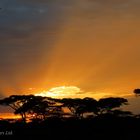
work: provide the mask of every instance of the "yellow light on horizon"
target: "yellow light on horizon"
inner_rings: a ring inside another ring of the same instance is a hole
[[[0,115],[0,119],[21,119],[21,116],[20,115],[16,115],[12,113],[1,113]]]
[[[92,92],[94,91],[90,92],[86,92],[75,86],[58,86],[60,87],[56,87],[49,89],[51,90],[46,91],[48,90],[44,90],[40,92],[33,94],[36,96],[50,97],[57,98],[81,98],[90,97],[98,100],[98,99],[102,98],[113,97],[130,97],[132,95],[130,94],[125,94],[126,95],[124,96],[124,94],[114,94],[109,92],[98,92],[96,91]]]
[[[79,93],[80,93],[84,92],[79,88],[75,86],[62,86],[58,87],[52,88],[48,91],[45,90],[39,93],[36,93],[35,96],[41,96],[56,97],[57,98],[70,97],[74,96]]]

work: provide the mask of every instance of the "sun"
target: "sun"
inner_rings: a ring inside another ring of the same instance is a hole
[[[58,86],[60,87],[51,88],[51,89],[47,91],[45,90],[39,93],[35,93],[35,96],[40,96],[51,97],[58,98],[71,97],[75,96],[77,94],[82,92],[83,91],[79,88],[75,86]]]

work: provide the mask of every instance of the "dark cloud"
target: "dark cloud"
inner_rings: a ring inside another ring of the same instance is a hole
[[[47,59],[49,58],[49,54],[53,48],[53,44],[58,35],[59,31],[63,25],[64,20],[65,22],[64,15],[67,14],[63,12],[63,7],[55,5],[56,3],[41,1],[26,1],[20,0],[22,1],[14,0],[1,0],[0,3],[1,8],[0,15],[0,76],[2,80],[5,84],[14,86],[14,87],[18,86],[18,82],[24,79],[23,77],[30,77],[30,75],[33,75],[33,70],[35,74],[38,69],[42,69],[49,63]],[[46,57],[44,60],[42,57],[45,53]],[[44,66],[41,66],[40,63],[44,63]]]

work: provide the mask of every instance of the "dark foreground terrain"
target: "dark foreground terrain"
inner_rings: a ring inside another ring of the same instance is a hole
[[[36,121],[28,123],[19,122],[11,123],[7,122],[9,121],[4,121],[4,120],[0,122],[0,133],[1,137],[8,137],[6,136],[12,137],[25,138],[23,137],[32,138],[36,138],[38,137],[42,139],[58,139],[56,140],[62,139],[66,139],[64,140],[71,139],[82,139],[84,138],[85,140],[90,139],[106,139],[104,140],[108,139],[115,140],[113,139],[121,140],[125,140],[129,139],[133,140],[135,139],[139,140],[140,138],[140,120],[139,118],[129,117],[114,117],[109,116],[105,117],[101,117],[84,119],[66,118],[68,119],[52,118],[48,119],[42,122],[38,122]],[[6,132],[8,134],[3,134],[2,132]]]
[[[75,139],[79,140],[83,139],[87,140],[89,139],[94,140],[98,139],[111,140],[125,140],[132,139],[130,140],[140,139],[140,133],[139,135],[140,127],[140,115],[135,115],[128,111],[121,110],[120,106],[128,105],[128,100],[124,98],[115,97],[103,98],[98,101],[92,98],[86,97],[82,99],[78,98],[73,98],[75,99],[70,98],[58,99],[47,97],[38,96],[30,95],[12,95],[0,100],[0,105],[7,106],[12,108],[14,112],[12,113],[20,115],[22,119],[14,122],[12,122],[9,120],[0,120],[0,136],[7,137],[5,136],[16,137],[19,139],[27,138],[34,139],[39,137],[40,140],[47,139],[65,140],[70,139]],[[29,119],[30,121],[26,120]]]

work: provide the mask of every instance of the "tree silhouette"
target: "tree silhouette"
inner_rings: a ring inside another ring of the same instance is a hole
[[[83,114],[86,113],[92,113],[97,114],[98,112],[97,106],[97,102],[96,100],[92,98],[87,97],[83,99],[77,98],[73,99],[69,98],[65,98],[60,101],[62,104],[63,102],[63,106],[69,108],[69,109],[74,116],[79,117],[83,117]]]
[[[136,88],[138,89],[134,89],[134,91],[132,92],[134,92],[136,96],[140,96],[140,89]]]
[[[93,98],[85,97],[86,98],[82,99],[79,105],[76,110],[76,114],[77,112],[78,116],[82,116],[83,118],[83,114],[86,113],[94,113],[92,114],[97,115],[99,110],[98,109],[98,105],[97,107],[98,102],[94,99]]]
[[[112,97],[108,98],[104,98],[99,100],[98,102],[98,106],[100,110],[100,114],[108,113],[113,109],[118,108],[123,105],[127,105],[128,103],[127,99],[121,98],[115,98]]]
[[[33,97],[33,95],[27,95],[29,96],[23,95],[12,95],[9,97],[5,98],[1,100],[0,101],[0,105],[3,105],[11,107],[14,111],[15,114],[16,112],[19,108],[22,108],[20,107],[24,105],[23,104],[27,102],[28,99]],[[19,114],[21,115],[23,121],[27,120],[26,119],[26,115],[25,111],[21,111]]]
[[[27,114],[32,116],[33,117],[45,119],[46,113],[47,113],[47,109],[49,105],[49,103],[46,99],[45,101],[46,97],[38,96],[32,96],[32,98],[30,98],[19,108],[15,111],[15,114],[20,114],[22,112],[26,112]]]
[[[13,95],[7,98],[3,98],[5,99],[0,100],[0,105],[3,105],[11,107],[14,111],[15,114],[20,114],[22,118],[23,121],[26,121],[27,115],[28,114],[33,114],[37,116],[40,115],[45,115],[46,111],[46,109],[48,106],[48,101],[45,101],[43,100],[47,98],[45,97],[40,96],[28,95]]]

